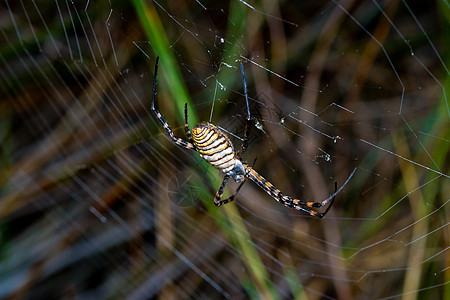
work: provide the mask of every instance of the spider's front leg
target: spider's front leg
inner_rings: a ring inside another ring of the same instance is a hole
[[[175,136],[174,135],[168,123],[164,119],[159,111],[157,107],[156,95],[157,79],[157,73],[158,69],[159,57],[156,58],[153,86],[152,100],[151,109],[154,114],[159,122],[162,126],[171,140],[176,144],[184,148],[194,150],[196,149],[195,145],[192,142],[192,138],[190,134],[189,130],[187,126],[187,108],[185,105],[185,130],[187,129],[186,133],[188,136],[189,142]]]
[[[249,137],[251,125],[251,119],[249,106],[248,99],[247,86],[245,78],[245,75],[242,63],[240,63],[240,66],[243,80],[244,92],[246,102],[247,114],[243,143],[242,142],[241,148],[236,154],[237,158],[241,158],[246,151],[248,147],[249,141]]]
[[[185,133],[187,137],[189,142],[192,144],[194,144],[194,143],[188,124],[188,110],[187,103],[185,103]]]

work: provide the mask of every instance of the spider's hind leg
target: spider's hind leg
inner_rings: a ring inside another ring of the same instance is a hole
[[[335,182],[335,190],[333,194],[334,195],[329,203],[329,204],[325,211],[323,212],[322,213],[310,210],[309,214],[312,216],[319,218],[321,218],[325,216],[331,208],[333,204],[336,197],[337,189],[337,182]],[[312,207],[320,207],[327,204],[320,204],[322,205],[318,206],[313,205]],[[309,201],[308,203],[310,203]]]

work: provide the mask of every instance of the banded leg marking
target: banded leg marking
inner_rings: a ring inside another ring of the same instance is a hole
[[[172,141],[176,144],[187,149],[195,149],[195,148],[194,144],[189,141],[186,141],[180,138],[174,136],[173,132],[168,124],[164,119],[159,111],[156,107],[156,94],[157,78],[157,74],[159,59],[159,57],[156,58],[153,86],[152,101],[151,110],[155,115],[157,119],[161,124]],[[187,117],[186,119],[186,125],[187,123]]]
[[[271,196],[280,203],[287,207],[302,211],[312,216],[316,217],[321,218],[328,212],[332,205],[334,201],[336,192],[334,193],[334,197],[328,199],[321,202],[302,201],[298,199],[295,199],[289,196],[283,195],[283,193],[269,182],[252,168],[247,166],[246,171],[246,176],[253,181]],[[322,213],[316,212],[310,208],[319,208],[328,204],[329,202],[329,205],[326,210]],[[337,189],[337,183],[335,183],[335,189]]]
[[[243,185],[246,181],[246,178],[242,181],[236,190],[231,196],[226,199],[222,200],[220,200],[223,194],[224,189],[229,178],[230,178],[229,175],[225,175],[221,185],[219,188],[219,189],[214,200],[214,202],[216,206],[220,206],[228,203],[233,201]]]

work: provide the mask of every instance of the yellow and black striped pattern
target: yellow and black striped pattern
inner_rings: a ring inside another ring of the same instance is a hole
[[[307,213],[312,216],[320,218],[324,216],[331,206],[335,198],[330,199],[320,202],[307,202],[296,199],[289,196],[283,195],[283,193],[252,168],[245,164],[245,176],[253,181],[271,196],[280,203],[287,207],[302,211]],[[324,213],[320,213],[310,209],[311,208],[318,208],[328,204],[330,203],[328,208]]]
[[[200,155],[204,159],[209,163],[218,169],[226,173],[230,172],[235,167],[236,159],[234,149],[229,138],[214,125],[208,122],[203,122],[196,125],[192,130],[193,143],[196,150]]]
[[[153,107],[152,108],[157,119],[162,125],[165,130],[172,141],[176,144],[187,149],[195,149],[194,145],[192,143],[185,141],[181,138],[175,137],[170,127],[159,112]]]

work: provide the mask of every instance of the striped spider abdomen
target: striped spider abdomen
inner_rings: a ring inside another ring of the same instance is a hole
[[[207,122],[203,122],[196,125],[192,130],[193,143],[201,157],[218,169],[225,173],[232,171],[236,163],[235,153],[231,142],[227,136],[223,133],[214,124]]]

